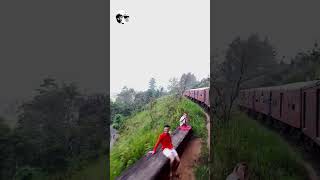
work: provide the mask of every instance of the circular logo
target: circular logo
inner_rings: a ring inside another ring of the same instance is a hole
[[[119,24],[124,24],[129,22],[129,15],[125,12],[123,10],[119,11],[116,15],[116,19]]]

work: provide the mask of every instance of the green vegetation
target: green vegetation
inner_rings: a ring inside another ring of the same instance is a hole
[[[210,93],[211,109],[211,115],[214,115],[215,122],[211,123],[211,136],[212,142],[210,152],[213,156],[210,157],[210,176],[214,179],[224,179],[228,174],[232,172],[234,166],[240,161],[247,161],[251,168],[252,174],[250,179],[304,179],[306,174],[304,169],[298,161],[300,158],[296,153],[290,152],[290,148],[280,137],[275,134],[270,132],[255,122],[249,120],[242,114],[236,113],[232,113],[234,106],[237,102],[240,90],[245,89],[259,87],[280,85],[293,82],[314,80],[320,78],[320,48],[316,42],[313,48],[304,52],[298,52],[295,57],[289,59],[284,56],[280,57],[274,45],[273,46],[267,37],[263,39],[257,34],[252,34],[245,38],[235,37],[226,49],[222,50],[221,53],[217,52],[211,58],[210,90],[214,93]]]
[[[124,124],[120,129],[120,135],[111,152],[110,163],[111,168],[110,175],[111,180],[120,175],[121,172],[127,168],[152,149],[158,136],[163,131],[163,125],[168,124],[172,127],[172,132],[179,125],[178,120],[184,111],[188,112],[191,120],[190,123],[193,128],[195,135],[205,139],[207,138],[207,133],[205,123],[205,116],[202,109],[194,103],[184,98],[179,99],[173,96],[166,96],[161,98],[160,98],[153,102],[148,104],[144,111],[138,113],[126,119]]]
[[[127,88],[129,87],[124,86],[121,91],[117,96],[114,102],[111,101],[110,107],[111,111],[111,115],[112,125],[114,129],[120,129],[124,122],[127,117],[135,114],[141,111],[143,111],[147,104],[152,103],[157,99],[163,96],[169,95],[173,95],[173,94],[182,96],[182,93],[187,89],[203,87],[209,87],[209,78],[204,78],[198,82],[195,76],[191,73],[183,73],[179,81],[176,77],[169,80],[168,91],[164,91],[166,90],[161,86],[157,87],[155,78],[151,78],[149,82],[149,88],[145,91],[136,91],[132,88]]]
[[[213,129],[215,142],[214,147],[213,167],[212,171],[213,179],[224,179],[232,172],[235,165],[239,162],[247,162],[249,166],[250,179],[254,179],[267,180],[271,179],[292,180],[302,180],[307,179],[307,173],[304,167],[300,162],[301,158],[299,154],[293,151],[290,147],[280,136],[264,127],[257,122],[247,117],[244,113],[238,112],[234,112],[230,121],[221,123],[215,123],[214,130]]]
[[[71,177],[67,178],[63,178],[65,179],[72,180],[103,180],[107,179],[107,170],[106,172],[107,166],[107,156],[103,155],[105,156],[102,156],[98,159],[89,163],[85,167],[80,170],[76,171],[73,172]],[[51,180],[55,180],[53,179],[48,179]]]
[[[105,139],[108,133],[108,100],[106,94],[82,94],[76,85],[72,84],[58,84],[54,79],[46,78],[37,90],[35,96],[31,99],[23,103],[19,107],[17,125],[11,128],[5,123],[5,119],[0,118],[0,179],[51,179],[56,175],[62,179],[67,179],[74,171],[82,169],[90,162],[94,161],[107,152],[107,147]]]
[[[203,143],[201,150],[200,159],[199,163],[195,169],[195,175],[197,180],[208,180],[209,178],[209,165],[208,163],[209,151],[208,147],[206,143]]]

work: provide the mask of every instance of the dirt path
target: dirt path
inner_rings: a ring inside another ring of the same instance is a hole
[[[187,145],[181,157],[180,156],[181,161],[179,166],[177,170],[178,175],[179,173],[179,178],[175,178],[178,180],[196,180],[196,178],[194,172],[194,168],[198,162],[200,156],[202,144],[203,144],[201,138],[192,137],[188,144]],[[207,121],[206,127],[208,131],[208,136],[207,143],[209,149],[210,142],[210,138],[209,140],[210,134],[210,126],[209,122],[210,118],[208,114],[206,113],[205,112],[206,118],[206,123]]]
[[[179,178],[175,178],[177,179],[182,180],[194,180],[196,179],[193,170],[194,172],[194,167],[197,163],[200,156],[202,142],[200,138],[192,138],[186,147],[180,159],[181,159],[180,165],[179,166],[177,170],[178,175],[179,173]]]

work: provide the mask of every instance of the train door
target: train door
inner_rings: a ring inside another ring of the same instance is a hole
[[[272,91],[270,91],[269,98],[268,104],[269,102],[268,107],[269,111],[268,109],[268,115],[271,116],[272,106]]]
[[[203,97],[204,95],[203,102],[201,103],[205,104],[206,100],[206,90],[203,90]]]
[[[256,95],[255,91],[252,91],[253,95],[252,102],[252,107],[255,112],[255,105],[256,99]]]
[[[196,89],[195,93],[196,95],[195,94],[195,98],[198,102],[198,91]]]
[[[319,105],[320,101],[319,97],[320,99],[320,89],[317,89],[316,100],[316,127],[315,125],[316,129],[316,137],[319,137],[319,110],[320,106]]]
[[[282,109],[283,103],[283,93],[280,93],[280,119],[282,116],[283,107]]]
[[[303,92],[303,113],[302,122],[303,120],[302,124],[303,128],[306,128],[306,92]]]

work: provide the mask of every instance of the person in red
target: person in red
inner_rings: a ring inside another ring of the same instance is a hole
[[[175,170],[179,166],[180,160],[179,156],[177,152],[174,148],[172,144],[171,136],[169,132],[170,131],[170,127],[169,125],[165,125],[164,128],[164,132],[161,134],[160,134],[158,139],[153,149],[154,150],[149,152],[152,154],[155,154],[159,144],[162,144],[162,151],[165,156],[170,159],[171,174],[172,174],[172,170]],[[173,167],[175,159],[177,161],[177,165],[174,167]]]

